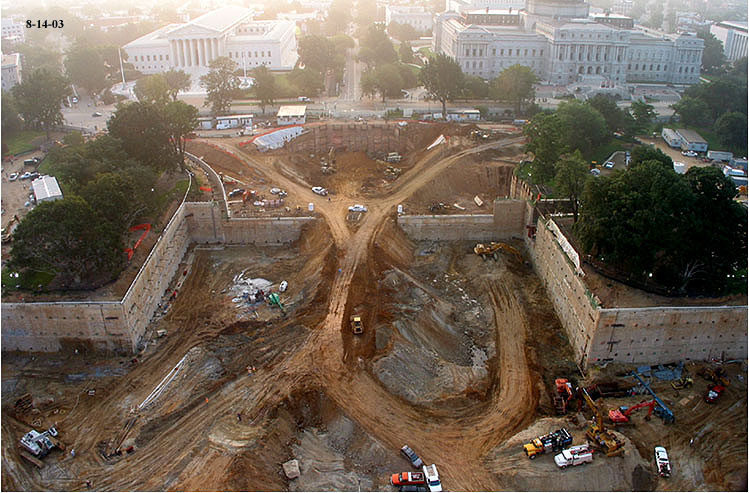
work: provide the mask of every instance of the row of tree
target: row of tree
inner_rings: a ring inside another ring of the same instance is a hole
[[[119,106],[108,123],[109,134],[87,142],[77,133],[65,137],[63,147],[53,149],[47,157],[48,172],[57,178],[64,192],[64,199],[39,204],[20,223],[14,233],[10,267],[26,273],[41,272],[55,276],[50,287],[57,289],[93,289],[116,278],[125,266],[124,241],[129,227],[150,217],[157,217],[159,203],[155,190],[160,176],[171,170],[183,160],[185,137],[197,126],[197,109],[181,101],[163,101],[159,102],[137,102]]]

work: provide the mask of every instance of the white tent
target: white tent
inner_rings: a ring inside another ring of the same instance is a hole
[[[47,175],[43,175],[32,182],[33,192],[37,202],[38,203],[45,201],[50,201],[64,198],[56,178]]]
[[[292,126],[294,127],[283,128],[260,136],[254,139],[254,143],[257,147],[259,151],[263,152],[269,150],[281,148],[287,142],[297,137],[302,134],[304,130],[302,126]]]

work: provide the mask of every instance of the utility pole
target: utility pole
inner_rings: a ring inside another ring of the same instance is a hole
[[[122,59],[121,54],[121,50],[118,46],[118,53],[120,66],[122,78],[122,90],[124,91],[126,88],[126,84],[124,72]]]

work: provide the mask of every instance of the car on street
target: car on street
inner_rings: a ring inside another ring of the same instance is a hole
[[[654,447],[654,452],[656,467],[658,474],[662,477],[670,477],[671,473],[671,468],[669,459],[665,448],[660,446]]]
[[[9,181],[14,181],[18,179],[19,175],[17,172],[16,172],[9,174]]]
[[[425,484],[426,480],[424,474],[421,472],[404,472],[397,474],[391,474],[390,484],[395,486],[410,485]]]
[[[413,467],[418,469],[423,466],[423,461],[408,445],[404,445],[401,449],[401,453],[407,458]]]
[[[100,112],[94,112],[93,114],[92,112],[92,117],[101,117],[102,115],[102,113]]]
[[[707,392],[705,396],[705,402],[712,404],[716,402],[725,389],[724,385],[717,384],[709,386]]]
[[[682,155],[689,157],[697,157],[698,154],[695,152],[690,150],[688,151],[682,151]]]
[[[604,164],[604,167],[608,169],[612,169],[615,165],[616,164],[612,161],[609,161]]]
[[[311,190],[315,193],[322,196],[326,196],[328,195],[328,191],[326,188],[317,186],[316,187],[312,187]]]
[[[349,207],[348,210],[351,212],[367,212],[367,207],[363,205],[359,204],[355,204],[355,205]]]

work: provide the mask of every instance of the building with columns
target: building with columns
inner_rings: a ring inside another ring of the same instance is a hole
[[[125,45],[122,49],[128,54],[128,62],[133,64],[135,69],[145,74],[161,73],[172,69],[182,70],[194,76],[204,75],[209,71],[208,66],[211,61],[220,56],[228,57],[236,62],[239,68],[249,69],[265,64],[270,70],[292,70],[298,59],[294,22],[281,20],[253,21],[253,10],[241,7],[228,6],[207,13],[185,24],[171,24],[141,37]]]
[[[724,21],[711,25],[710,32],[716,36],[716,38],[722,42],[727,61],[734,62],[743,57],[747,57],[747,22]]]
[[[624,16],[589,16],[589,4],[583,0],[528,0],[525,9],[489,9],[459,12],[446,12],[436,16],[433,40],[433,51],[448,54],[457,60],[464,73],[488,79],[495,77],[505,69],[516,64],[529,66],[544,83],[566,85],[579,81],[583,75],[596,75],[613,85],[636,82],[683,84],[698,84],[704,40],[689,34],[671,35],[634,26]]]

